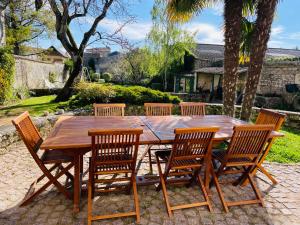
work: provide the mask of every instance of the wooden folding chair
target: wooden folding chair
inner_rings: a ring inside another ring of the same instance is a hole
[[[145,113],[146,116],[168,116],[172,115],[172,112],[173,104],[169,103],[144,103]],[[151,151],[161,150],[159,149],[155,149],[151,148],[153,147],[152,145],[148,145],[146,149],[144,154],[142,156],[141,160],[143,160],[146,155],[147,154],[148,154],[149,162],[150,174],[154,173],[153,172],[153,164],[157,163],[156,162],[155,160],[152,160]]]
[[[135,169],[140,137],[143,131],[142,129],[123,129],[101,130],[91,129],[88,133],[92,141],[92,156],[90,159],[88,189],[88,224],[90,225],[95,220],[99,220],[120,217],[135,216],[138,224],[140,220],[140,215],[136,181],[136,169]],[[92,204],[95,193],[118,191],[127,190],[129,193],[132,187],[133,188],[135,211],[105,215],[99,215],[97,216],[92,214]],[[99,178],[103,175],[115,175],[111,178]],[[123,182],[122,184],[114,185],[113,182]],[[115,177],[119,175],[124,173],[125,177]],[[108,184],[102,188],[101,184]]]
[[[274,130],[278,132],[281,128],[285,120],[286,115],[284,114],[269,110],[265,109],[261,109],[256,120],[255,124],[259,124],[274,125]],[[271,180],[274,185],[278,183],[277,182],[275,178],[262,166],[262,164],[267,156],[272,146],[273,142],[272,140],[269,140],[266,148],[262,153],[259,160],[257,168],[252,171],[251,175],[255,175],[257,171],[258,170],[262,172],[264,174]],[[242,184],[244,185],[248,184],[249,180],[244,180],[246,181]]]
[[[63,151],[51,150],[45,150],[41,157],[38,156],[38,152],[39,148],[43,141],[42,137],[30,118],[29,113],[25,112],[22,114],[12,121],[22,139],[34,160],[39,167],[42,171],[43,175],[36,180],[36,181],[32,183],[28,192],[22,201],[20,206],[24,206],[30,202],[52,184],[56,186],[59,191],[65,195],[68,199],[72,199],[71,195],[66,189],[58,180],[62,175],[66,175],[69,179],[73,180],[73,176],[68,172],[74,165],[73,161],[73,157],[65,155]],[[50,180],[36,191],[35,189],[37,184],[46,177]],[[56,169],[58,170],[55,176],[50,173]],[[48,164],[55,164],[48,169],[46,166]],[[66,167],[63,166],[62,163],[68,163]]]
[[[202,116],[206,114],[205,112],[205,108],[206,104],[201,102],[182,102],[178,105],[180,105],[181,111],[181,115],[184,116]]]
[[[146,116],[168,116],[172,115],[172,110],[173,104],[169,103],[144,103],[145,113]]]
[[[126,105],[122,103],[110,104],[98,104],[94,103],[93,105],[94,111],[94,115],[97,116],[107,117],[108,116],[124,116],[124,110],[126,106]]]
[[[169,216],[172,217],[172,211],[180,209],[204,206],[207,206],[210,211],[213,210],[209,200],[208,195],[203,182],[200,176],[200,171],[204,163],[208,160],[211,153],[212,145],[212,140],[215,134],[220,128],[182,128],[174,130],[175,136],[174,143],[171,151],[158,151],[155,153],[160,179],[160,184],[157,190],[162,189],[167,211]],[[194,203],[174,206],[170,205],[166,187],[167,184],[181,184],[185,182],[181,179],[175,178],[179,176],[188,176],[187,182],[190,183],[196,179],[197,180],[205,200],[206,201]],[[164,172],[162,172],[161,161],[162,160],[166,163],[165,166]]]
[[[270,134],[275,127],[271,125],[243,125],[239,126],[235,126],[233,135],[226,151],[222,150],[213,150],[213,160],[216,160],[220,162],[220,165],[216,173],[217,174],[213,173],[213,180],[215,184],[222,203],[225,211],[228,212],[228,207],[233,206],[249,204],[259,204],[263,206],[263,200],[260,192],[256,186],[252,177],[251,173],[254,169],[258,167],[259,157],[264,149],[269,138]],[[218,179],[221,175],[232,174],[238,174],[240,173],[243,175],[233,184],[240,184],[244,179],[248,179],[254,192],[256,196],[256,199],[252,200],[230,201],[226,201],[222,192]]]

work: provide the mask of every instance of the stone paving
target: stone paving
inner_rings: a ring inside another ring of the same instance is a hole
[[[138,187],[141,215],[141,224],[163,224],[167,225],[178,224],[182,225],[187,224],[226,224],[230,225],[239,224],[300,224],[300,165],[287,165],[272,163],[268,163],[264,165],[276,178],[280,183],[274,187],[259,178],[265,178],[259,173],[258,185],[263,194],[265,202],[265,208],[255,205],[232,207],[229,213],[224,213],[215,188],[212,188],[212,195],[213,211],[211,214],[206,207],[188,209],[175,211],[173,219],[168,218],[161,192],[156,192],[154,186]],[[41,172],[22,143],[18,142],[10,146],[7,153],[0,155],[0,224],[47,224],[78,225],[87,223],[87,200],[86,196],[82,196],[81,205],[81,212],[75,215],[72,211],[72,202],[68,200],[53,187],[48,189],[33,202],[25,207],[18,207],[18,203],[22,200],[31,182],[41,174]],[[100,196],[95,199],[94,209],[95,213],[120,212],[131,209],[133,209],[133,196],[119,193]],[[198,200],[202,197],[197,186],[193,186],[189,188],[183,187],[169,187],[169,192],[171,203],[176,204],[183,202],[192,202]],[[249,186],[242,188],[228,185],[222,185],[226,198],[233,200],[237,200],[240,198],[252,198],[253,196]],[[93,223],[94,224],[135,224],[135,219],[133,218],[107,220]],[[140,173],[146,173],[148,164],[143,164]]]

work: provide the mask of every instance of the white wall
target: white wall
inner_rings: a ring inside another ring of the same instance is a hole
[[[25,87],[32,89],[45,89],[58,88],[62,88],[64,84],[67,79],[68,74],[64,70],[64,63],[51,63],[37,60],[29,59],[25,57],[19,56],[15,56],[16,66],[15,76],[14,81],[14,88]],[[54,73],[57,75],[54,84],[49,81],[49,73]]]

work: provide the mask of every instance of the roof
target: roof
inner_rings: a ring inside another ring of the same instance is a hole
[[[68,55],[64,54],[63,52],[59,50],[55,47],[53,46],[51,46],[47,49],[47,53],[51,55],[56,55],[60,56],[64,58],[68,58]]]
[[[196,48],[194,51],[196,58],[202,59],[215,60],[213,61],[225,59],[224,58],[224,45],[208,44],[197,44]],[[266,53],[266,57],[271,58],[299,58],[300,56],[300,50],[293,49],[273,48],[269,48]]]
[[[215,74],[222,75],[224,72],[224,68],[222,67],[202,67],[204,68],[200,68],[194,71],[195,72],[197,72],[209,74]],[[243,73],[247,72],[248,69],[247,68],[243,68],[239,67],[238,69],[238,73]]]

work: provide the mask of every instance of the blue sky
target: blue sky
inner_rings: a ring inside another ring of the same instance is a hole
[[[282,48],[295,48],[297,45],[300,49],[300,15],[299,11],[300,7],[300,0],[281,0],[278,6],[275,18],[273,24],[271,38],[269,42],[269,47]],[[183,28],[191,32],[197,32],[196,39],[197,43],[223,44],[223,7],[221,3],[212,8],[206,9],[199,15],[192,19],[190,22],[183,26]],[[153,5],[153,0],[132,0],[128,8],[129,12],[135,16],[135,22],[132,22],[123,27],[121,34],[125,37],[132,43],[139,45],[143,45],[145,38],[151,27],[151,17],[150,12]],[[117,20],[110,14],[100,26],[99,24],[98,31],[113,32],[120,27],[124,19]],[[72,29],[77,42],[81,40],[83,32],[88,29],[92,20],[92,16],[85,19],[83,19],[73,24]],[[46,47],[53,45],[61,49],[63,49],[60,43],[54,38],[52,39],[39,41],[39,45]],[[98,43],[91,46],[93,47],[100,47],[107,44],[106,43]],[[120,47],[116,45],[109,45],[114,50],[120,50]]]

